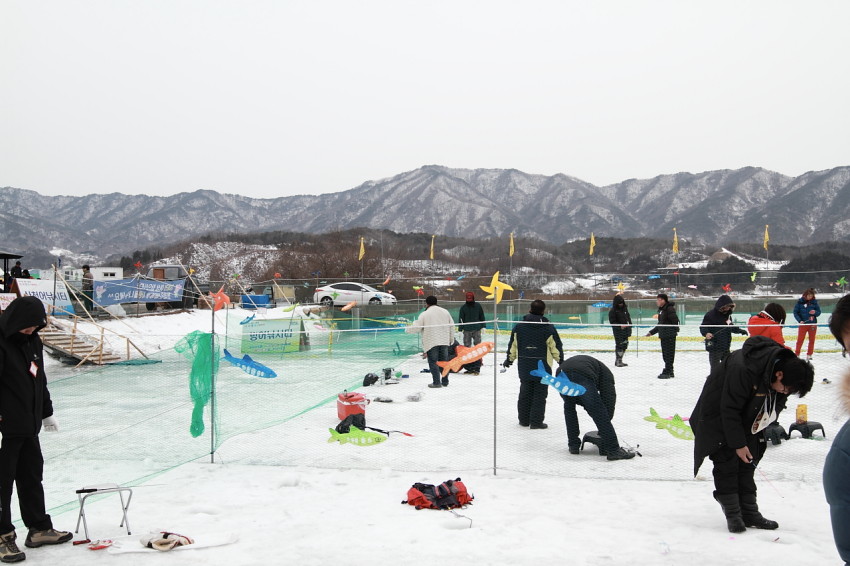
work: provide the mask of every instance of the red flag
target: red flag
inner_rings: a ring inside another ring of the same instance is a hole
[[[141,270],[143,266],[143,264],[139,261],[138,261],[134,264],[133,265],[139,270]]]

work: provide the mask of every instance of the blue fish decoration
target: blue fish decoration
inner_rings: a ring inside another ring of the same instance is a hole
[[[456,278],[458,279],[455,280],[459,281],[465,278],[465,275],[462,275]]]
[[[256,314],[253,314],[251,315],[240,322],[240,325],[245,325],[251,322],[255,318]]]
[[[563,371],[559,371],[557,378],[546,372],[545,367],[542,361],[538,360],[538,369],[530,372],[531,375],[541,378],[541,383],[551,385],[562,395],[573,397],[581,396],[587,391],[584,386],[571,382]]]
[[[253,360],[250,356],[246,354],[240,359],[231,355],[227,349],[224,349],[224,356],[222,359],[241,369],[249,375],[266,378],[274,378],[278,376],[273,370],[268,367]]]
[[[649,280],[660,279],[660,275],[649,275],[648,278]]]
[[[597,302],[593,304],[590,306],[597,308],[611,308],[613,304],[606,302]]]

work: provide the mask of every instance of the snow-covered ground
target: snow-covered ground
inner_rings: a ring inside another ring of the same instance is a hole
[[[547,410],[548,430],[530,430],[516,425],[515,402],[518,386],[515,366],[501,374],[496,365],[505,355],[488,356],[481,376],[451,375],[450,387],[431,391],[421,358],[413,355],[367,359],[341,349],[324,357],[260,359],[278,372],[277,379],[254,378],[223,362],[219,374],[223,428],[245,424],[243,432],[229,435],[217,451],[215,464],[190,452],[209,442],[208,432],[193,440],[187,430],[192,407],[186,384],[187,364],[170,361],[173,342],[194,329],[209,331],[213,319],[209,311],[143,317],[103,323],[131,338],[143,350],[166,360],[161,364],[82,371],[52,363],[48,369],[60,433],[41,435],[46,458],[45,485],[56,528],[73,530],[77,512],[74,490],[84,485],[113,481],[135,486],[129,516],[134,536],[159,528],[196,536],[237,531],[241,540],[226,546],[156,555],[116,554],[69,545],[25,550],[30,561],[73,566],[96,563],[149,564],[298,564],[431,563],[585,565],[838,564],[819,472],[832,438],[846,417],[837,409],[836,386],[848,363],[834,350],[816,354],[817,378],[829,377],[833,384],[817,383],[805,401],[810,419],[824,423],[825,440],[794,439],[769,448],[756,476],[762,512],[780,523],[780,530],[729,534],[719,506],[713,501],[710,464],[692,479],[692,446],[643,420],[651,405],[664,415],[689,414],[708,368],[707,354],[691,347],[677,354],[677,378],[663,381],[655,379],[661,364],[656,341],[642,339],[626,354],[627,368],[617,368],[618,405],[614,423],[622,443],[637,447],[643,457],[610,463],[590,446],[579,456],[568,455],[559,397],[551,393]],[[372,402],[367,408],[367,425],[402,430],[415,436],[392,434],[384,444],[365,447],[328,443],[328,428],[338,423],[335,393],[389,362],[409,377],[394,385],[358,389],[372,397],[393,398],[393,403]],[[475,496],[475,504],[458,512],[416,510],[400,503],[413,482],[436,483],[460,476]],[[125,538],[117,496],[87,502],[88,527],[93,538]],[[219,312],[215,329],[233,334],[245,313],[234,309],[227,321]],[[590,351],[598,339],[566,337],[568,355]],[[192,462],[162,466],[161,456],[176,446]],[[779,420],[787,429],[794,420],[795,398]],[[584,432],[596,428],[583,412],[579,412]],[[407,401],[407,394],[424,393],[421,402]],[[590,352],[610,364],[612,353]],[[506,337],[498,336],[499,350],[505,350]],[[373,344],[383,347],[378,333]]]

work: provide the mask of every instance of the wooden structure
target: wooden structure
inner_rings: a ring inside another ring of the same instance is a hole
[[[112,364],[130,360],[131,352],[131,347],[138,351],[143,357],[148,358],[129,338],[117,334],[110,336],[111,340],[107,340],[105,328],[98,326],[100,332],[96,334],[84,332],[78,328],[76,316],[72,322],[60,322],[49,316],[49,324],[38,333],[45,348],[58,357],[78,361],[77,365],[88,363],[98,365]],[[123,352],[118,352],[109,343],[117,340],[123,343],[125,347]]]

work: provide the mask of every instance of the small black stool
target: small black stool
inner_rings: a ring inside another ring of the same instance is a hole
[[[808,421],[801,423],[796,422],[791,425],[787,436],[790,438],[790,434],[795,430],[801,431],[802,438],[811,438],[814,431],[820,430],[822,434],[823,438],[825,438],[825,434],[824,429],[821,423],[813,421]]]
[[[782,425],[777,422],[773,422],[763,430],[763,435],[766,442],[769,441],[774,445],[780,445],[783,439],[788,440],[789,436]]]
[[[600,455],[603,455],[604,453],[602,446],[602,440],[598,432],[599,431],[588,431],[583,437],[580,449],[584,450],[585,443],[589,443],[594,445],[598,448]]]

